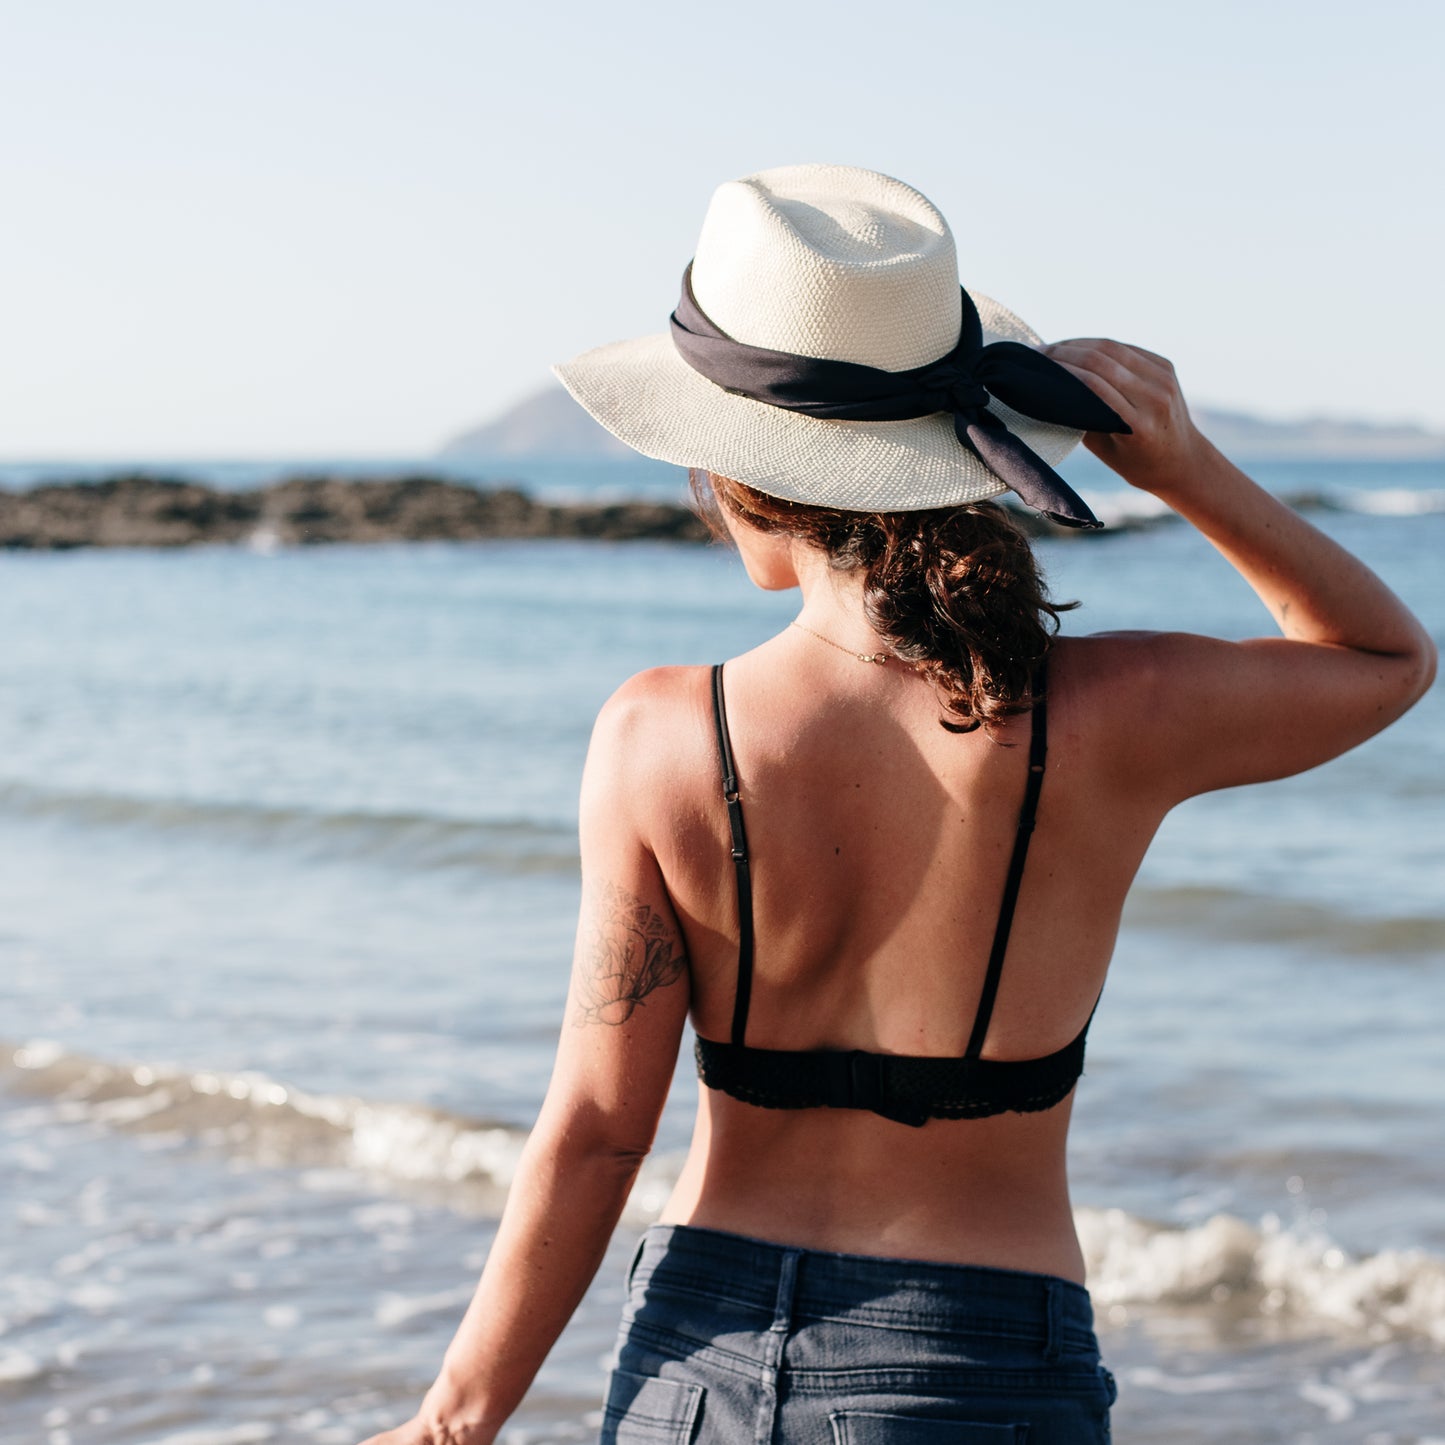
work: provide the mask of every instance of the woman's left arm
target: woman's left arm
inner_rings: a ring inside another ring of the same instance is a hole
[[[553,1076],[536,1125],[527,1142],[477,1290],[418,1414],[404,1426],[374,1437],[366,1445],[488,1445],[520,1401],[599,1267],[640,1165],[650,1149],[671,1081],[689,1003],[687,962],[683,941],[657,863],[639,827],[639,804],[656,782],[638,775],[657,754],[641,742],[651,690],[645,673],[620,689],[599,714],[584,774],[580,808],[583,896],[571,983]]]

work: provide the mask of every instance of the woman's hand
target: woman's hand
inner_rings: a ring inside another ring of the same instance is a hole
[[[404,1425],[369,1438],[361,1445],[460,1445],[465,1437],[454,1434],[442,1434],[419,1414]]]
[[[1130,434],[1088,433],[1083,440],[1088,449],[1135,487],[1161,495],[1186,487],[1203,456],[1213,449],[1193,423],[1170,361],[1151,352],[1112,340],[1071,339],[1043,347],[1042,352],[1084,382],[1131,427]]]
[[[362,1445],[492,1445],[497,1433],[497,1428],[474,1422],[467,1422],[465,1413],[448,1405],[445,1396],[445,1371],[428,1393],[415,1416],[399,1427],[369,1437]]]
[[[453,1431],[439,1426],[434,1422],[429,1422],[419,1414],[402,1426],[368,1438],[362,1445],[491,1445],[495,1437],[494,1433],[481,1434]]]
[[[442,1428],[418,1415],[404,1425],[369,1438],[361,1445],[490,1445],[495,1438],[493,1434],[479,1435],[472,1433],[460,1433]]]

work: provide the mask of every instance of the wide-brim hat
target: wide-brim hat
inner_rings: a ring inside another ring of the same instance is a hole
[[[743,356],[849,363],[878,372],[916,374],[954,354],[972,302],[984,347],[1004,342],[1037,349],[1042,340],[1023,320],[985,295],[961,290],[953,235],[939,211],[920,193],[891,177],[851,167],[805,164],[768,170],[719,187],[711,201],[684,288],[684,315]],[[951,409],[887,420],[850,420],[808,414],[750,396],[705,375],[678,348],[696,339],[675,314],[670,331],[599,347],[553,368],[572,396],[609,431],[645,456],[725,475],[782,499],[852,510],[912,510],[956,505],[1000,495],[1010,486],[967,442]],[[979,392],[988,413],[1042,462],[1056,465],[1080,442],[1082,430],[1037,419]]]

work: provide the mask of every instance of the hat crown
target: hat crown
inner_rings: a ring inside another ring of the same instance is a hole
[[[692,265],[692,290],[698,304],[715,325],[739,342],[792,354],[857,363],[889,371],[909,370],[935,360],[955,347],[962,322],[955,242],[944,218],[923,195],[895,179],[859,168],[806,164],[772,169],[719,186],[710,203]]]

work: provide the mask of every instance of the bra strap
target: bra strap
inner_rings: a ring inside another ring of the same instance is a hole
[[[722,774],[723,792],[731,833],[731,856],[735,867],[739,921],[739,955],[731,1043],[740,1046],[744,1043],[751,993],[754,946],[752,891],[750,866],[738,779],[726,718],[722,664],[712,666],[713,713]]]
[[[1035,671],[1031,683],[1033,702],[1028,776],[1013,850],[978,1010],[964,1057],[980,1058],[991,1020],[1010,934],[1013,917],[1034,825],[1045,765],[1047,748],[1045,664],[1042,660]]]

